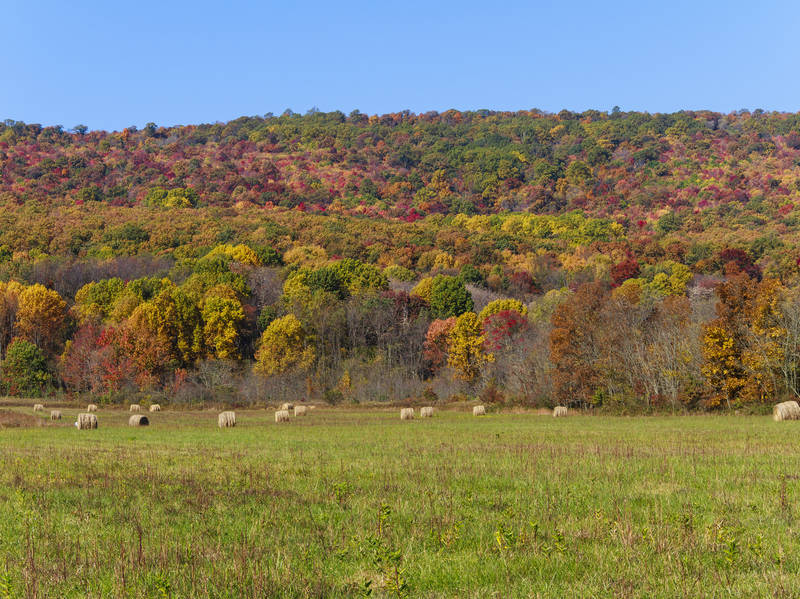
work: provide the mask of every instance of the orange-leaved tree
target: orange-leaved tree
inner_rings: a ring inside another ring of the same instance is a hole
[[[603,368],[601,361],[601,311],[608,297],[608,290],[603,283],[588,283],[583,285],[571,296],[556,308],[551,319],[553,328],[550,333],[550,350],[553,367],[553,381],[556,398],[563,405],[585,405],[594,403],[595,392],[600,388]]]

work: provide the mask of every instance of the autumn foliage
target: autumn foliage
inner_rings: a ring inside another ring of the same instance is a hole
[[[489,395],[523,403],[629,410],[726,409],[800,395],[800,211],[800,115],[783,113],[684,111],[671,114],[527,111],[365,114],[317,113],[240,118],[231,122],[115,132],[75,130],[5,120],[0,126],[0,356],[4,391],[20,393],[162,394],[238,401],[307,396],[333,401],[402,399],[435,388],[437,397]]]

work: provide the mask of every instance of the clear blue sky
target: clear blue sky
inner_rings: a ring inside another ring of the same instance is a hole
[[[151,121],[163,125],[224,121],[240,116],[318,109],[373,113],[459,109],[609,109],[663,111],[706,108],[726,112],[740,108],[800,111],[800,42],[796,31],[800,20],[800,3],[793,0],[752,2],[691,0],[475,2],[467,1],[406,1],[213,2],[173,0],[10,1],[3,3],[0,63],[0,117],[70,127],[83,122],[91,128],[118,129]]]

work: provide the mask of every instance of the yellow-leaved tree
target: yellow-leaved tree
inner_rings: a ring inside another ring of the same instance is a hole
[[[702,371],[713,394],[709,402],[711,407],[724,405],[730,407],[743,403],[770,401],[784,390],[781,365],[786,361],[784,345],[787,331],[782,321],[781,304],[784,290],[778,281],[767,279],[759,283],[744,274],[740,274],[719,285],[716,290],[719,300],[717,304],[717,318],[706,327],[703,342],[703,364]]]
[[[204,338],[206,349],[214,358],[234,360],[239,358],[238,344],[239,340],[239,328],[245,317],[242,305],[237,299],[218,295],[211,295],[203,301],[202,314]]]
[[[478,319],[481,324],[486,321],[486,319],[495,314],[505,311],[515,311],[524,316],[526,316],[528,312],[528,308],[521,302],[515,299],[508,298],[506,299],[500,299],[491,301],[481,310],[478,316]]]
[[[294,370],[299,371],[310,367],[315,357],[315,351],[310,338],[299,319],[294,314],[290,314],[272,321],[261,336],[258,350],[255,356],[256,361],[254,367],[256,373],[268,376],[285,373]]]
[[[66,303],[56,291],[48,289],[39,283],[25,288],[19,293],[15,327],[19,335],[31,342],[46,352],[52,352],[57,349],[61,341],[66,315]]]
[[[484,335],[477,315],[473,312],[466,312],[456,318],[456,322],[449,336],[448,361],[448,366],[453,369],[455,375],[463,380],[471,382],[478,378],[482,367],[488,362],[493,361],[493,355],[484,351]]]
[[[753,303],[748,347],[743,354],[743,362],[749,374],[747,384],[743,391],[743,401],[763,402],[772,401],[774,397],[787,390],[783,388],[782,366],[785,362],[785,340],[788,332],[784,325],[781,306],[785,293],[783,286],[776,279],[766,279],[758,286],[758,291]]]
[[[741,359],[741,348],[734,335],[724,326],[714,324],[706,327],[703,339],[703,362],[702,371],[713,392],[708,406],[717,407],[723,404],[729,407],[737,399],[747,383],[745,369]]]
[[[288,250],[283,256],[284,260],[287,264],[296,264],[300,266],[313,267],[323,266],[328,260],[328,255],[325,249],[320,246],[311,244],[313,245],[306,245],[296,246]]]
[[[218,255],[224,255],[229,257],[233,260],[242,264],[257,266],[260,265],[260,261],[256,253],[250,247],[243,244],[234,245],[230,244],[224,244],[214,247],[205,257],[212,257]]]
[[[430,302],[432,286],[434,281],[433,277],[424,277],[413,288],[410,293],[417,296],[421,298],[427,302]]]

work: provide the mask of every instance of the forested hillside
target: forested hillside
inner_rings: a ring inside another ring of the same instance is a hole
[[[610,112],[458,112],[374,115],[315,112],[239,119],[231,123],[109,132],[50,127],[7,121],[0,126],[0,364],[5,391],[19,394],[90,393],[109,400],[140,392],[183,403],[215,399],[243,403],[305,397],[337,402],[480,395],[486,400],[628,409],[738,407],[800,392],[800,331],[798,217],[800,194],[800,115],[762,112],[646,114],[615,111]]]

